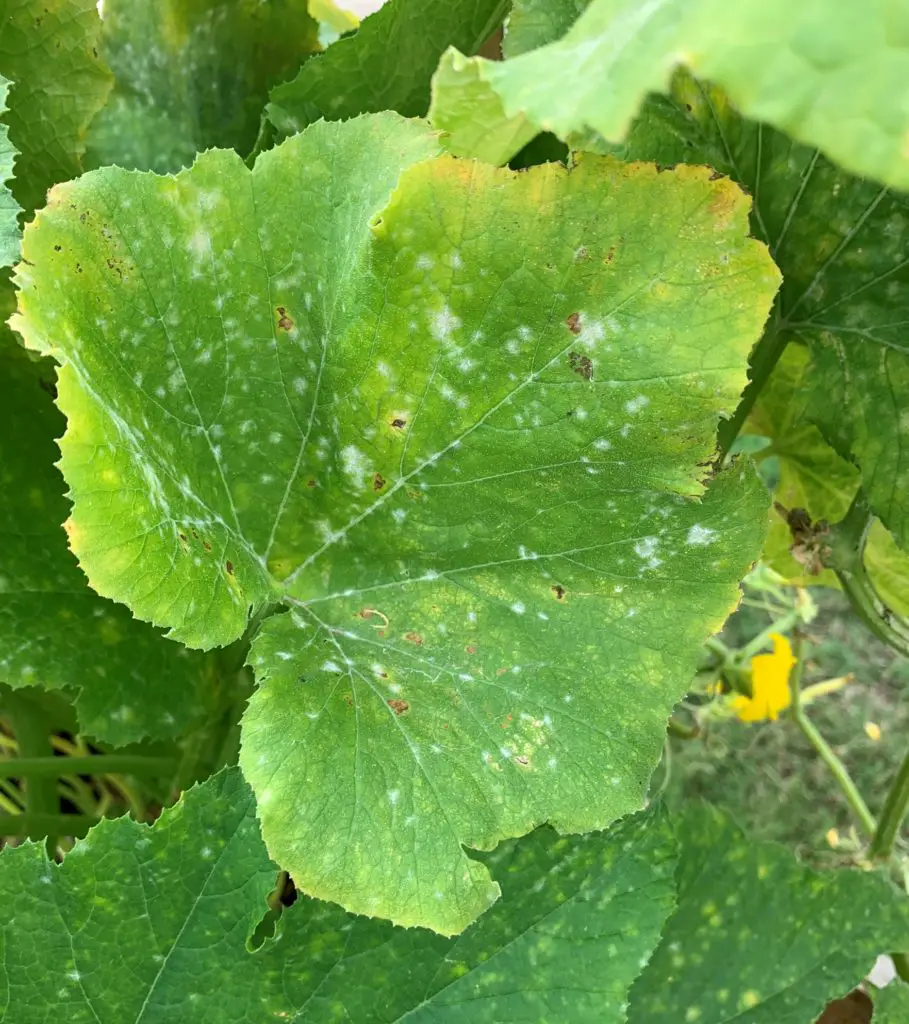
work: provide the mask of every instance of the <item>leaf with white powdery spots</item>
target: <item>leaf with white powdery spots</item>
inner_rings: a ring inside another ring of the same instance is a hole
[[[818,1018],[828,1001],[842,996],[864,979],[881,949],[905,949],[909,943],[909,900],[881,873],[846,870],[817,872],[799,864],[789,851],[772,842],[754,843],[716,809],[695,805],[675,825],[681,853],[677,875],[678,906],[665,927],[661,944],[632,989],[628,1024],[805,1024]]]
[[[62,359],[59,404],[70,419],[61,462],[74,499],[70,539],[93,585],[195,645],[225,644],[244,632],[249,611],[277,599],[292,607],[263,625],[251,651],[260,687],[245,716],[241,766],[257,792],[266,844],[304,890],[360,911],[448,932],[460,930],[496,898],[496,885],[462,847],[486,848],[548,820],[565,832],[598,828],[639,806],[659,754],[666,717],[691,678],[702,639],[718,628],[738,597],[737,581],[760,549],[766,500],[757,478],[740,468],[721,473],[707,488],[718,416],[736,406],[748,352],[766,316],[778,279],[763,247],[745,238],[748,198],[704,168],[668,173],[593,157],[570,171],[551,165],[519,174],[434,155],[436,140],[420,126],[386,114],[340,124],[320,123],[259,159],[252,173],[228,153],[208,153],[176,180],[104,170],[54,192],[52,204],[27,234],[18,325],[30,344]],[[66,285],[90,279],[90,292]]]
[[[235,148],[242,156],[252,151],[269,89],[297,72],[302,62],[318,48],[318,23],[308,14],[306,0],[158,0],[105,0],[101,51],[117,78],[110,100],[89,127],[87,167],[111,165],[168,172],[190,164],[198,151],[217,146]]]
[[[276,879],[255,825],[253,796],[234,769],[190,791],[151,828],[125,819],[100,823],[58,866],[48,863],[42,847],[29,845],[0,852],[0,899],[11,910],[0,931],[0,1019],[13,1024],[44,1024],[48,1019],[145,1024],[260,1024],[265,1020],[292,1019],[306,1024],[412,1022],[469,1021],[477,1024],[576,1021],[580,1024],[624,1024],[628,989],[659,939],[660,930],[673,905],[675,844],[666,816],[658,811],[631,819],[609,833],[562,840],[546,828],[521,841],[506,843],[486,860],[505,891],[502,902],[456,940],[347,915],[340,908],[301,897],[281,915],[279,937],[248,953],[245,940],[265,911],[265,897]]]

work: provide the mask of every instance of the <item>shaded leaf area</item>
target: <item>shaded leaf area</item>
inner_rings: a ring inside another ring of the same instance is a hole
[[[681,852],[677,875],[678,906],[665,927],[660,945],[632,989],[628,1024],[678,1024],[681,1020],[708,1024],[804,1024],[817,1018],[830,1000],[844,994],[861,981],[882,949],[905,948],[909,939],[909,902],[882,874],[849,870],[821,873],[801,866],[785,848],[772,843],[752,843],[728,819],[706,805],[694,805],[674,824]]]
[[[6,124],[0,122],[0,267],[9,267],[14,263],[19,253],[20,235],[18,216],[21,210],[11,190],[15,161],[18,154],[9,139],[9,130]],[[11,83],[0,76],[0,118],[8,113],[8,94]]]
[[[429,106],[431,78],[443,51],[450,45],[470,54],[475,53],[501,23],[508,9],[507,0],[389,0],[379,11],[364,19],[355,33],[334,43],[324,54],[306,63],[295,78],[273,89],[265,113],[280,137],[294,134],[318,119],[343,120],[363,113],[393,110],[407,117],[424,116]]]
[[[53,405],[54,369],[49,360],[33,361],[7,330],[0,342],[0,643],[0,680],[14,687],[39,685],[50,690],[64,689],[74,696],[81,731],[97,739],[119,746],[146,737],[163,738],[178,735],[204,715],[213,685],[211,658],[170,643],[152,628],[133,619],[128,610],[92,593],[67,546],[62,524],[69,511],[62,478],[53,464],[58,455],[55,440],[63,431],[65,421]]]
[[[803,143],[817,147],[854,173],[869,175],[901,189],[909,186],[909,163],[905,160],[909,107],[902,99],[901,83],[909,73],[909,10],[880,0],[831,13],[830,0],[808,0],[794,8],[783,0],[745,0],[731,7],[722,0],[594,0],[562,37],[540,46],[548,34],[560,32],[583,5],[577,0],[555,0],[552,12],[541,13],[537,3],[523,4],[531,23],[523,38],[539,47],[502,63],[465,57],[452,48],[443,57],[433,86],[432,122],[451,134],[451,152],[499,162],[514,156],[519,124],[529,133],[547,129],[579,149],[591,135],[621,142],[648,92],[664,91],[677,64],[722,87],[746,115],[774,126]],[[470,123],[471,106],[484,124],[497,125],[493,137],[477,140]]]
[[[232,153],[209,153],[176,179],[105,170],[54,191],[51,207],[28,233],[18,325],[31,345],[61,360],[59,405],[69,418],[61,462],[75,502],[69,538],[93,586],[191,645],[208,647],[236,640],[254,612],[279,599],[293,610],[266,622],[252,650],[260,690],[245,715],[242,766],[257,794],[268,849],[304,891],[404,923],[459,931],[496,898],[496,885],[463,847],[485,849],[548,820],[564,831],[592,830],[640,807],[670,710],[691,679],[702,639],[719,628],[738,596],[737,582],[760,548],[765,510],[764,488],[739,466],[710,479],[718,417],[735,406],[744,382],[747,354],[765,319],[778,279],[764,247],[746,238],[747,200],[734,185],[698,168],[669,173],[599,158],[518,173],[440,157],[426,127],[386,113],[339,124],[322,122],[259,158],[252,173]]]
[[[875,1024],[902,1024],[909,1019],[909,985],[895,979],[875,997],[873,1020]]]
[[[710,164],[739,182],[756,198],[751,227],[767,243],[784,276],[778,305],[760,352],[791,342],[807,346],[810,359],[802,372],[799,405],[788,412],[795,431],[813,423],[836,452],[859,467],[862,487],[873,509],[903,547],[909,546],[909,462],[906,457],[909,421],[905,396],[909,382],[909,361],[904,336],[909,288],[909,198],[849,175],[812,150],[763,125],[743,119],[720,92],[679,75],[670,98],[651,97],[620,151],[625,158]],[[817,446],[818,435],[809,429],[808,446]],[[791,371],[780,367],[778,374],[784,377]],[[840,459],[837,475],[846,472]]]
[[[190,164],[198,152],[213,147],[235,148],[242,156],[252,151],[269,89],[295,74],[305,59],[318,48],[318,23],[308,14],[306,0],[206,0],[105,0],[101,52],[117,78],[108,104],[91,125],[86,163],[90,168],[113,164],[170,173]]]
[[[762,556],[779,574],[802,585],[839,586],[834,571],[825,569],[816,574],[818,550],[831,541],[822,524],[842,521],[861,485],[860,469],[837,453],[824,439],[818,428],[808,420],[805,398],[812,366],[809,349],[798,344],[787,347],[763,390],[742,432],[745,444],[759,437],[771,442],[754,454],[766,483],[773,490],[775,506],[770,510],[768,530]],[[879,595],[890,609],[902,615],[909,615],[909,558],[879,520],[870,529],[865,549],[865,565]],[[818,543],[807,545],[794,536],[783,510],[806,510]]]
[[[185,1020],[200,1024],[240,1024],[287,1018],[307,1022],[451,1021],[510,1022],[567,1020],[622,1024],[629,987],[656,943],[672,904],[675,845],[669,824],[660,811],[640,816],[608,833],[562,840],[545,828],[519,842],[507,842],[486,860],[503,889],[503,900],[462,936],[448,940],[421,930],[406,930],[346,914],[339,908],[300,897],[281,917],[278,936],[250,954],[246,942],[263,914],[276,876],[257,831],[252,794],[236,770],[228,770],[190,791],[151,828],[124,819],[102,822],[56,868],[34,844],[0,853],[0,891],[5,905],[1,1021],[34,1024],[62,1015],[73,1021],[159,1022]]]
[[[3,32],[0,41],[0,74],[13,83],[8,96],[9,111],[3,119],[9,127],[9,140],[18,152],[12,189],[15,199],[27,213],[44,205],[46,192],[53,184],[80,175],[86,128],[107,97],[110,87],[110,75],[96,54],[101,26],[94,0],[2,0],[0,10]]]

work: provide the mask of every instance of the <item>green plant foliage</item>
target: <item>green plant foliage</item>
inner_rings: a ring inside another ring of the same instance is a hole
[[[8,99],[9,110],[4,119],[9,128],[9,139],[18,152],[12,192],[19,204],[29,213],[44,204],[45,194],[53,184],[80,174],[86,126],[103,104],[110,88],[110,75],[96,55],[101,25],[94,0],[1,0],[0,23],[4,26],[0,43],[0,74],[13,83]]]
[[[874,1024],[904,1024],[909,1018],[909,985],[899,981],[894,981],[877,995],[874,1002]]]
[[[652,97],[620,150],[625,158],[708,163],[733,178],[756,197],[752,225],[755,235],[767,242],[784,278],[776,311],[758,352],[778,350],[788,343],[807,346],[811,359],[803,365],[800,403],[787,413],[794,426],[814,423],[841,456],[858,464],[864,490],[874,510],[902,546],[909,546],[909,478],[901,457],[906,428],[905,384],[909,363],[901,346],[908,272],[904,254],[909,234],[909,210],[905,196],[846,174],[813,150],[798,146],[779,132],[741,118],[720,92],[679,75],[670,98]],[[798,436],[788,443],[799,446]]]
[[[548,829],[501,847],[486,860],[504,890],[503,901],[465,934],[453,940],[348,915],[338,908],[301,897],[279,920],[280,937],[249,953],[246,945],[276,878],[255,825],[255,800],[235,769],[191,790],[150,829],[125,819],[96,826],[58,869],[35,844],[0,853],[0,891],[4,906],[2,1021],[39,1024],[53,1014],[74,1020],[255,1024],[272,1018],[312,1022],[381,1020],[510,1022],[567,1020],[622,1024],[629,986],[654,947],[673,902],[675,845],[667,820],[660,812],[639,816],[607,834],[561,840]]]
[[[110,164],[166,172],[191,164],[196,152],[213,147],[232,147],[244,155],[252,150],[259,128],[261,112],[270,88],[295,74],[306,57],[318,48],[318,24],[308,13],[304,0],[160,0],[105,0],[102,43],[103,55],[117,78],[111,100],[91,125],[87,163],[91,168]]]
[[[292,135],[318,119],[343,120],[367,112],[393,110],[407,117],[424,116],[429,106],[431,77],[446,46],[453,46],[468,53],[476,52],[500,24],[508,8],[507,0],[390,0],[381,9],[363,21],[356,33],[333,44],[324,55],[306,63],[294,79],[272,90],[266,114],[280,136]]]
[[[503,123],[520,118],[538,130],[549,130],[579,149],[592,133],[617,143],[624,137],[648,92],[666,90],[674,68],[680,64],[725,89],[735,104],[748,116],[772,125],[797,140],[819,148],[852,172],[872,176],[900,188],[909,187],[909,107],[897,98],[909,73],[909,58],[902,42],[909,36],[909,11],[880,0],[868,4],[831,7],[829,0],[809,0],[794,8],[783,0],[743,0],[732,7],[722,0],[594,0],[563,37],[502,63],[476,58],[466,60],[452,49],[443,56],[434,90],[431,121],[452,134],[452,152],[492,159],[496,144],[492,139],[481,154],[471,154],[459,137],[465,108],[458,94],[461,85],[472,94],[472,104],[488,108],[480,116],[487,124],[498,119],[504,142],[494,158],[501,162],[513,155],[505,147],[513,132]],[[530,40],[541,43],[548,31],[557,32],[582,5],[576,0],[554,0],[558,14],[536,20]]]
[[[864,978],[881,949],[909,947],[909,903],[883,875],[849,870],[819,873],[799,865],[785,849],[773,843],[753,843],[717,811],[694,804],[675,825],[681,852],[677,875],[678,906],[665,927],[661,944],[632,989],[628,1024],[678,1024],[683,1021],[705,1024],[804,1024],[817,1018],[828,1001],[844,994]]]
[[[14,687],[38,685],[73,692],[81,728],[94,738],[120,745],[150,736],[162,738],[181,734],[204,713],[211,680],[211,659],[167,642],[155,630],[134,620],[126,609],[94,595],[68,549],[61,526],[68,513],[62,479],[54,466],[57,438],[64,430],[64,419],[53,406],[54,372],[49,360],[32,361],[6,330],[0,343],[0,526],[2,533],[0,565],[0,680]]]
[[[589,0],[513,0],[502,48],[504,57],[509,59],[538,48],[559,38],[567,32],[589,4]]]
[[[243,634],[249,613],[280,599],[293,610],[266,623],[252,651],[260,688],[246,716],[242,766],[257,793],[268,848],[306,891],[354,909],[448,932],[460,930],[495,898],[497,888],[461,846],[485,848],[547,820],[570,832],[597,828],[637,807],[660,748],[665,717],[690,680],[701,640],[719,627],[737,597],[736,582],[760,547],[764,509],[761,484],[741,467],[720,474],[705,490],[719,413],[731,411],[743,384],[746,355],[766,316],[777,278],[763,247],[745,238],[747,199],[704,169],[665,173],[592,157],[570,173],[555,165],[519,174],[433,156],[436,140],[420,125],[388,115],[317,125],[260,158],[252,173],[231,153],[209,153],[176,179],[108,170],[54,191],[49,209],[26,235],[19,327],[30,345],[61,360],[59,405],[69,419],[61,463],[75,502],[69,539],[93,586],[194,646],[224,645]],[[88,293],[106,310],[100,325]]]

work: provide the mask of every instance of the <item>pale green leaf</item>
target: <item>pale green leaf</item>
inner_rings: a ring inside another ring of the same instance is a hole
[[[0,619],[0,680],[14,687],[37,685],[73,692],[81,730],[94,738],[119,746],[149,736],[161,738],[178,735],[205,714],[211,684],[212,665],[207,657],[172,645],[150,627],[133,619],[128,610],[94,594],[68,549],[61,524],[69,512],[62,479],[53,464],[58,455],[55,440],[63,431],[65,421],[53,406],[54,372],[49,360],[32,361],[6,329],[0,339]]]
[[[621,141],[648,92],[666,90],[674,68],[681,65],[722,87],[745,114],[774,126],[800,141],[818,147],[852,172],[873,176],[899,188],[909,188],[909,106],[903,84],[909,75],[909,7],[880,0],[859,5],[813,0],[794,5],[785,0],[654,0],[594,0],[562,38],[501,63],[477,58],[457,68],[452,50],[443,56],[429,117],[437,127],[452,133],[452,152],[470,155],[461,139],[463,102],[457,97],[459,77],[475,97],[478,80],[488,88],[479,120],[489,124],[497,105],[505,141],[512,133],[507,122],[521,118],[574,144],[594,133],[614,142]],[[578,0],[554,0],[557,13],[541,25],[552,32],[562,27],[578,9]],[[504,160],[512,155],[503,141],[497,159]]]
[[[306,63],[294,79],[272,90],[266,114],[281,136],[296,133],[318,119],[342,120],[367,112],[392,110],[408,117],[425,115],[429,104],[431,78],[443,51],[449,46],[474,54],[503,20],[508,0],[391,0],[362,22],[356,33],[331,45],[325,54]]]
[[[11,191],[11,184],[14,174],[14,163],[18,154],[9,139],[9,129],[5,123],[0,123],[0,267],[9,267],[14,263],[19,253],[20,235],[18,216],[21,210]],[[7,99],[11,83],[0,76],[0,118],[8,113]]]
[[[253,149],[269,89],[295,74],[304,60],[318,47],[316,21],[308,13],[306,0],[146,0],[105,0],[101,52],[117,78],[109,103],[91,125],[86,163],[91,168],[110,164],[166,172],[189,165],[197,152],[213,147],[232,147],[244,156]]]
[[[250,954],[245,940],[265,911],[265,898],[276,877],[257,832],[252,795],[236,771],[229,771],[192,790],[151,829],[124,819],[99,824],[58,867],[48,863],[40,846],[28,845],[0,853],[0,894],[4,907],[0,1019],[11,1024],[42,1024],[49,1020],[149,1024],[260,1024],[265,1020],[291,1019],[307,1024],[387,1021],[557,1024],[568,1019],[582,1024],[623,1024],[628,989],[658,941],[660,929],[673,904],[674,841],[667,820],[659,813],[634,818],[610,833],[566,840],[544,829],[518,843],[506,843],[486,860],[503,887],[503,901],[455,940],[346,915],[341,909],[301,897],[280,919],[280,937]]]
[[[268,602],[281,600],[292,612],[269,619],[254,644],[253,660],[262,688],[247,712],[242,764],[259,797],[266,842],[305,890],[357,909],[450,932],[462,928],[495,898],[495,886],[462,846],[486,848],[548,820],[568,832],[597,828],[638,807],[660,750],[666,716],[691,679],[702,639],[718,628],[738,597],[737,580],[759,550],[765,510],[763,488],[751,473],[735,467],[706,487],[719,415],[733,409],[743,385],[747,353],[765,318],[778,279],[763,247],[745,237],[748,199],[704,168],[667,173],[599,158],[516,173],[441,157],[424,126],[386,114],[338,124],[322,122],[260,158],[251,172],[232,154],[211,152],[174,179],[107,169],[55,190],[50,207],[27,233],[17,325],[30,345],[61,360],[59,405],[69,419],[61,463],[75,502],[69,538],[93,586],[194,646],[230,643]]]
[[[787,850],[773,843],[750,841],[715,809],[695,805],[675,825],[682,853],[677,874],[678,908],[667,923],[660,946],[632,989],[628,1024],[804,1024],[816,1020],[829,1000],[842,996],[863,979],[881,950],[909,948],[909,900],[882,874],[852,870],[819,873],[799,864]]]
[[[87,125],[103,104],[110,88],[110,75],[95,53],[101,29],[96,0],[0,0],[0,24],[4,25],[0,43],[0,74],[13,83],[8,96],[9,111],[3,119],[9,127],[9,139],[18,151],[12,194],[28,213],[44,204],[46,192],[53,184],[79,175]]]
[[[874,1024],[904,1024],[909,1018],[909,985],[895,979],[874,998]]]

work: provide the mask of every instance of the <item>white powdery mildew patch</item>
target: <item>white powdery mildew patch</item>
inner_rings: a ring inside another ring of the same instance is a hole
[[[639,412],[647,406],[650,400],[646,395],[640,394],[626,402],[624,407],[627,413],[634,415]]]
[[[652,536],[648,536],[636,542],[634,546],[634,551],[642,561],[646,569],[655,569],[662,564],[662,560],[656,554],[659,544],[659,538]]]
[[[461,326],[461,321],[459,317],[453,313],[446,304],[440,311],[432,315],[430,322],[430,326],[431,332],[434,338],[439,341],[445,341],[449,340],[453,332]]]
[[[342,467],[343,471],[351,483],[359,487],[363,485],[370,472],[370,463],[367,457],[356,446],[349,444],[341,450]]]
[[[711,528],[699,524],[695,524],[689,529],[686,539],[686,543],[690,546],[709,546],[715,542],[717,535],[717,531]]]

